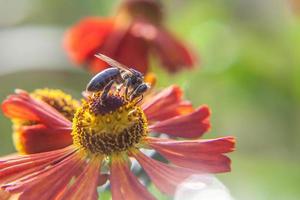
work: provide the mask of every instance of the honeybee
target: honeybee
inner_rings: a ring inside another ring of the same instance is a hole
[[[117,84],[118,85],[125,88],[125,100],[131,101],[136,98],[141,97],[139,101],[143,98],[143,94],[150,88],[149,84],[145,83],[143,74],[136,70],[128,67],[116,61],[109,57],[102,54],[96,54],[95,56],[100,59],[109,64],[110,68],[104,70],[95,75],[90,81],[87,85],[86,90],[88,92],[97,92],[102,91],[101,98],[104,102],[113,84]]]

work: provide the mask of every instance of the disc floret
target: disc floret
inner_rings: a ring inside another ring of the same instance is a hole
[[[94,94],[86,100],[84,100],[81,106],[76,113],[73,122],[73,130],[72,134],[73,138],[73,143],[88,154],[110,155],[114,153],[120,153],[138,145],[147,134],[147,120],[141,108],[137,106],[135,101],[128,101],[122,96],[114,94],[109,94],[105,100],[101,100],[101,92],[94,93]]]

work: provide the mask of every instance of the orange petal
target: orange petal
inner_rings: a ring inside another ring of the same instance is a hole
[[[49,195],[58,195],[54,193],[52,194],[47,192],[52,186],[54,190],[59,189],[54,187],[55,183],[61,186],[61,190],[71,179],[72,175],[77,174],[73,171],[77,169],[81,166],[79,165],[83,163],[79,156],[73,151],[71,154],[67,155],[66,154],[64,158],[56,159],[52,163],[47,163],[47,165],[43,165],[33,173],[29,174],[18,179],[7,183],[1,186],[1,187],[10,192],[18,192],[16,193],[22,192],[22,197],[25,199],[35,199],[38,197]]]
[[[54,151],[28,155],[21,155],[11,156],[7,158],[0,159],[0,183],[2,184],[15,181],[30,174],[34,174],[38,172],[40,170],[48,166],[55,161],[57,162],[63,158],[67,155],[71,154],[74,150],[73,148],[68,147],[66,148]]]
[[[97,186],[98,184],[99,172],[101,164],[101,160],[97,159],[92,159],[86,166],[80,174],[75,180],[75,181],[70,188],[64,191],[61,195],[59,199],[63,200],[76,199],[81,200],[85,199],[96,200],[98,199]]]
[[[67,31],[64,38],[64,46],[70,58],[77,63],[82,63],[87,61],[91,57],[93,57],[97,50],[104,42],[113,29],[114,25],[113,19],[108,18],[94,17],[89,17],[83,19],[76,24]]]
[[[127,33],[121,42],[119,47],[118,52],[116,52],[115,57],[122,63],[130,67],[135,69],[144,74],[148,71],[148,61],[149,47],[147,43],[144,39],[135,36],[130,33]]]
[[[67,154],[73,151],[75,151],[70,147],[66,147],[66,148],[53,151],[40,153],[36,154],[26,155],[17,155],[6,157],[0,158],[0,166],[1,172],[0,177],[7,175],[7,172],[11,173],[11,171],[17,172],[21,170],[18,165],[23,164],[27,166],[23,168],[31,168],[48,162],[53,160],[54,159]],[[16,168],[15,170],[13,169]]]
[[[54,127],[47,127],[41,123],[36,125],[26,126],[20,126],[14,134],[14,139],[17,150],[22,153],[29,154],[42,152],[51,151],[57,149],[63,148],[73,143],[70,129],[62,129]]]
[[[160,59],[163,65],[162,66],[166,68],[169,72],[176,72],[182,69],[187,68],[192,68],[194,65],[196,60],[195,55],[193,52],[186,47],[183,43],[162,27],[158,27],[160,28],[157,28],[157,32],[156,37],[152,40],[151,44],[154,49],[154,51]]]
[[[132,34],[144,39],[146,41],[148,41],[149,45],[155,54],[159,57],[163,67],[164,67],[170,72],[175,72],[185,68],[193,68],[196,61],[196,57],[194,52],[187,48],[185,44],[169,32],[161,25],[156,24],[146,19],[140,18],[142,17],[137,17],[133,23],[133,29]]]
[[[17,94],[11,95],[2,103],[2,109],[4,113],[7,117],[25,120],[41,122],[48,126],[54,126],[58,128],[71,128],[71,122],[69,121],[61,114],[45,102],[40,101],[33,98],[26,92],[22,91],[21,94],[19,91]]]
[[[112,195],[112,199],[115,200],[128,200],[126,199],[135,200],[155,200],[155,199],[147,190],[137,179],[132,173],[129,168],[126,162],[125,161],[115,160],[113,158],[113,161],[111,167],[111,173],[110,178]]]
[[[95,53],[101,53],[106,55],[127,66],[135,69],[143,73],[145,73],[148,69],[148,54],[149,48],[147,43],[144,39],[135,36],[131,34],[131,26],[126,26],[122,27],[116,26],[107,37],[104,43],[100,45]],[[91,57],[89,61],[89,69],[94,73],[98,72],[109,66],[106,63],[95,57]]]
[[[5,191],[0,189],[0,199],[3,200],[9,200],[11,195],[11,194]]]
[[[199,140],[179,141],[167,139],[162,139],[148,138],[147,140],[150,146],[171,162],[179,166],[199,171],[205,173],[217,173],[226,172],[230,171],[230,165],[231,163],[229,158],[222,154],[230,152],[234,150],[235,140],[233,137],[225,137],[209,140]]]
[[[163,120],[180,115],[188,114],[194,110],[190,102],[182,100],[183,92],[178,86],[174,85],[172,85],[157,94],[144,103],[143,103],[142,107],[149,121],[159,121]]]
[[[138,151],[137,151],[133,153],[134,158],[135,157],[142,167],[146,172],[150,178],[151,180],[159,190],[167,194],[172,195],[174,194],[177,186],[183,181],[191,175],[196,173],[195,171],[180,167],[169,165],[155,160],[146,156],[142,153]]]
[[[171,136],[187,138],[194,138],[202,136],[205,132],[209,130],[210,126],[209,119],[210,112],[208,107],[207,106],[203,106],[201,107],[200,107],[190,114],[178,116],[159,122],[149,126],[149,130],[154,132],[163,133],[167,134]]]
[[[79,172],[86,163],[75,155],[75,157],[69,159],[71,160],[66,161],[67,159],[63,161],[61,166],[56,165],[51,169],[49,171],[45,172],[37,177],[32,178],[31,182],[27,182],[24,188],[21,189],[22,193],[19,198],[23,200],[39,199],[42,197],[45,199],[57,199],[61,192],[65,190],[68,185],[73,177]]]

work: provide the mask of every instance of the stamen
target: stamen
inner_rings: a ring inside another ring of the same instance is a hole
[[[72,134],[73,138],[73,143],[81,149],[85,150],[88,154],[102,154],[109,155],[115,153],[119,153],[137,145],[147,135],[147,122],[144,113],[140,107],[136,106],[134,102],[129,102],[125,101],[124,97],[117,95],[109,94],[107,98],[103,101],[101,99],[101,93],[97,93],[84,102],[75,115],[73,123],[73,130]]]
[[[115,111],[125,104],[125,103],[124,99],[120,96],[116,95],[109,95],[106,99],[102,100],[101,99],[101,94],[103,93],[97,93],[93,95],[90,100],[90,107],[92,112],[96,114],[100,114],[103,115],[108,113],[111,112],[111,113]]]
[[[32,96],[45,102],[54,108],[68,119],[69,119],[71,122],[73,118],[77,108],[79,107],[79,103],[75,100],[69,95],[65,93],[60,90],[49,89],[45,88],[46,89],[40,89],[36,90],[31,94]]]

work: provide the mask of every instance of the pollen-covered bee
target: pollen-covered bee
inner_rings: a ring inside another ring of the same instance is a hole
[[[100,72],[93,77],[87,85],[86,90],[88,92],[96,92],[103,91],[101,95],[101,100],[105,100],[113,84],[116,84],[125,88],[125,99],[131,101],[136,98],[139,97],[143,98],[143,94],[151,87],[146,83],[144,82],[144,78],[143,74],[138,71],[128,67],[102,54],[96,54],[95,56],[110,65],[111,67]]]

